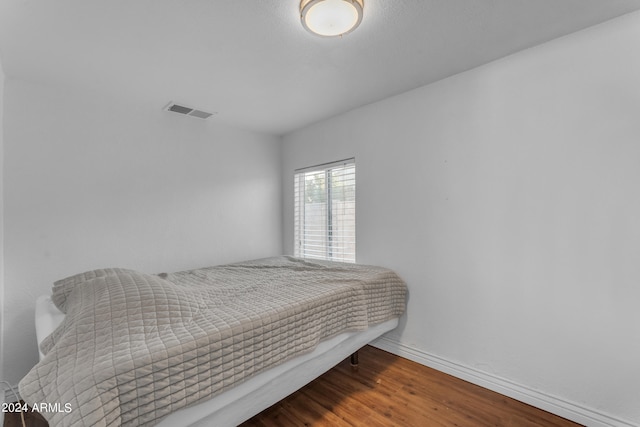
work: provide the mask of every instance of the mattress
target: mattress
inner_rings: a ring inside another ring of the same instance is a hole
[[[57,401],[69,404],[75,412],[42,414],[54,425],[154,425],[176,411],[223,394],[257,376],[314,350],[320,342],[335,338],[345,333],[357,333],[396,318],[405,310],[406,285],[390,270],[379,267],[303,260],[289,257],[267,259],[167,274],[151,275],[124,269],[103,269],[83,273],[55,282],[51,299],[59,310],[66,313],[60,325],[41,342],[42,359],[18,385],[25,402]]]
[[[211,399],[177,411],[160,421],[157,427],[208,426],[230,427],[238,425],[302,387],[343,360],[363,346],[397,327],[398,317],[385,322],[375,325],[362,332],[346,332],[321,342],[312,352],[304,354],[257,375],[237,386]],[[50,295],[44,295],[37,298],[35,316],[37,340],[39,345],[60,323],[65,315],[52,303]],[[40,350],[40,358],[44,357]]]

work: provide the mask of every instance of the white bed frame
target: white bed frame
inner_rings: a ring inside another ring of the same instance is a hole
[[[395,318],[360,332],[347,332],[321,342],[313,351],[291,359],[284,363],[254,376],[242,383],[208,400],[177,411],[162,419],[158,426],[162,427],[179,426],[204,426],[233,427],[247,420],[302,387],[354,353],[359,349],[397,326],[399,320]],[[39,345],[60,323],[64,317],[51,300],[50,296],[40,296],[36,302],[36,332]],[[40,351],[40,359],[44,355]]]

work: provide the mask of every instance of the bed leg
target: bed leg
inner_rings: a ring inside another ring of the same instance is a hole
[[[358,367],[359,362],[358,357],[358,351],[357,351],[353,353],[350,358],[350,362],[353,369],[357,369]]]

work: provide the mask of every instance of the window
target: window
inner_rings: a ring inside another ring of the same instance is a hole
[[[294,231],[295,245],[294,255],[298,257],[322,259],[355,263],[356,248],[355,221],[355,159],[352,159],[296,170],[294,177],[295,233]]]

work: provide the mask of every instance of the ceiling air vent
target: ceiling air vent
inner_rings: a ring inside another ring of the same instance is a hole
[[[216,113],[210,113],[200,110],[170,102],[164,109],[168,111],[190,116],[196,117],[202,119],[206,119]]]

